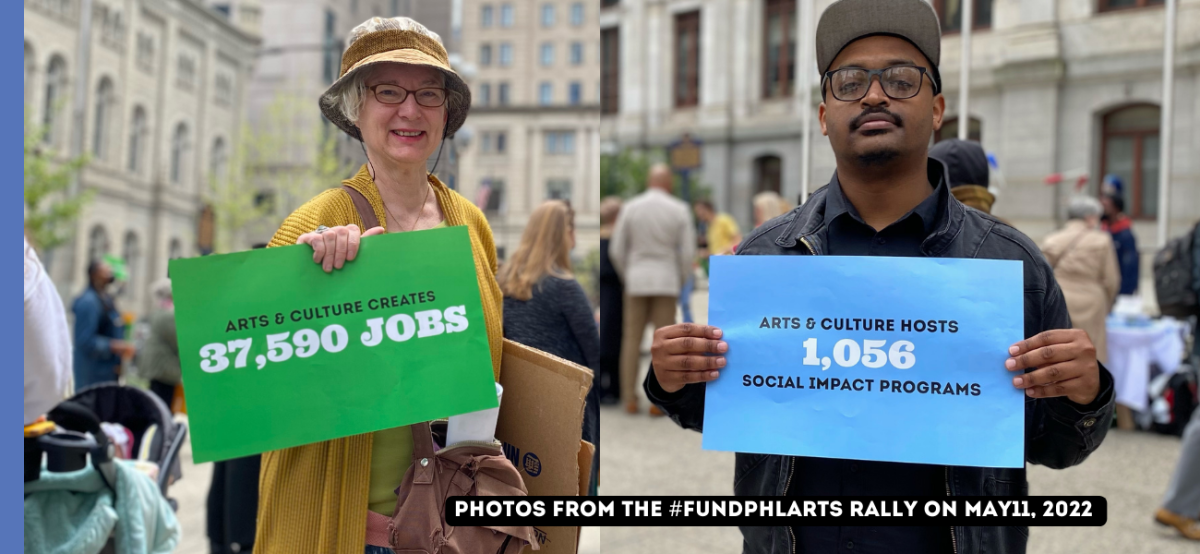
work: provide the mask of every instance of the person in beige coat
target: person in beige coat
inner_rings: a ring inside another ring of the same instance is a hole
[[[638,378],[641,345],[647,323],[652,323],[655,329],[675,323],[676,307],[680,293],[694,262],[695,232],[691,211],[686,203],[671,195],[672,177],[670,169],[664,164],[656,164],[649,170],[647,190],[625,203],[618,215],[609,244],[609,257],[624,286],[624,330],[619,361],[621,398],[628,413],[638,413],[637,385],[642,381]],[[652,406],[651,415],[660,415],[656,407]]]
[[[1080,196],[1071,200],[1068,209],[1068,222],[1064,228],[1046,237],[1041,246],[1044,255],[1054,269],[1055,276],[1063,292],[1073,326],[1087,332],[1096,348],[1096,357],[1102,363],[1106,361],[1106,319],[1116,299],[1120,285],[1120,275],[1111,236],[1099,228],[1099,222],[1103,209],[1099,201],[1091,197]]]

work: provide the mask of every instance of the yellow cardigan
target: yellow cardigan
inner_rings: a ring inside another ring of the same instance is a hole
[[[262,460],[256,543],[255,554],[361,554],[364,550],[373,436],[370,433],[265,453]],[[448,226],[466,225],[469,230],[495,375],[499,379],[503,340],[502,327],[503,297],[496,280],[497,262],[493,235],[482,211],[432,176],[430,180]],[[287,218],[269,243],[269,247],[293,245],[301,234],[315,230],[319,226],[364,225],[348,193],[339,188],[325,191],[299,208]],[[386,227],[385,212],[380,194],[364,165],[356,175],[342,183],[359,191],[368,199],[378,219]]]

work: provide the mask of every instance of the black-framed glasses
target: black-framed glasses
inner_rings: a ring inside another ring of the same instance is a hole
[[[410,94],[414,94],[414,99],[420,106],[429,107],[440,107],[446,102],[447,92],[445,88],[433,87],[416,89],[412,91],[396,85],[388,84],[377,84],[368,88],[379,102],[386,104],[402,104]]]
[[[865,97],[870,87],[872,79],[877,75],[884,92],[891,99],[900,100],[912,98],[920,92],[924,76],[927,76],[927,68],[913,65],[897,65],[883,69],[871,70],[860,68],[845,68],[825,73],[825,82],[836,100],[850,102],[857,101]],[[934,94],[938,94],[935,85]]]

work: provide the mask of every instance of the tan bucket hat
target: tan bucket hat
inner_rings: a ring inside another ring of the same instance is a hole
[[[403,17],[386,18],[374,17],[352,29],[342,60],[339,77],[320,97],[320,108],[327,119],[355,139],[362,140],[359,128],[342,113],[339,97],[342,88],[348,84],[354,75],[374,65],[382,63],[399,63],[434,67],[445,75],[445,86],[448,91],[446,107],[448,114],[444,136],[449,139],[464,124],[471,102],[470,89],[450,65],[447,52],[439,35],[411,18]],[[451,102],[456,95],[462,100]]]

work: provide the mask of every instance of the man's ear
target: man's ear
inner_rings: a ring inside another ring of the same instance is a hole
[[[939,131],[943,123],[945,107],[945,100],[943,95],[939,93],[934,97],[933,104],[933,131]],[[969,115],[967,119],[969,125]]]
[[[828,135],[826,119],[826,106],[825,102],[821,102],[819,106],[818,115],[822,134],[827,137]]]

